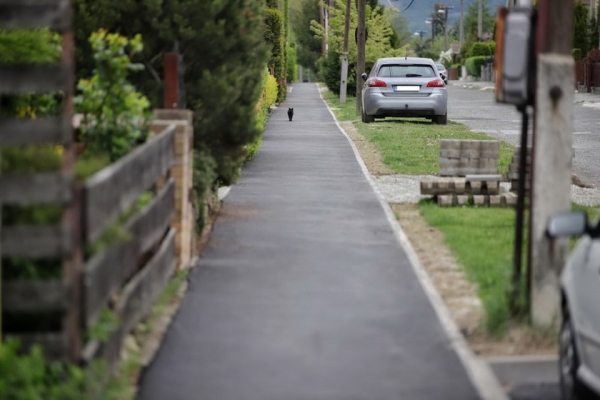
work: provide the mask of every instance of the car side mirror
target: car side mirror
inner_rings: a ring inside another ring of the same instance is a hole
[[[587,214],[584,212],[579,211],[575,212],[562,212],[551,215],[548,221],[546,233],[550,237],[554,238],[559,237],[580,236],[590,231]]]
[[[361,76],[364,81],[366,81],[368,77],[369,76],[365,73],[362,73]]]

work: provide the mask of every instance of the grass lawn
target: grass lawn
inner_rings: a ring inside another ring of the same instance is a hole
[[[362,123],[356,113],[356,98],[350,96],[344,105],[339,104],[338,97],[327,90],[325,97],[339,120],[344,121],[353,121],[359,132],[377,147],[382,157],[382,161],[391,169],[400,174],[438,174],[439,140],[444,139],[461,139],[488,140],[492,138],[484,134],[472,132],[467,126],[449,121],[447,125],[438,125],[424,119],[399,118],[379,120],[369,124]],[[511,145],[501,141],[499,164],[500,173],[506,172],[511,161],[513,153],[513,149]]]
[[[444,241],[463,268],[468,279],[476,285],[486,313],[485,326],[489,332],[501,334],[508,321],[512,318],[510,307],[511,280],[513,268],[513,258],[515,210],[506,208],[466,207],[440,208],[432,200],[419,202],[420,213],[427,223],[444,233]],[[473,132],[463,124],[449,122],[447,126],[432,124],[428,120],[416,119],[393,119],[366,124],[361,122],[355,111],[356,99],[350,96],[345,104],[339,105],[338,97],[327,91],[323,94],[340,121],[352,121],[360,133],[377,147],[385,164],[394,171],[400,174],[434,174],[438,172],[439,139],[473,139],[484,140],[492,138],[484,134]],[[501,141],[499,168],[500,173],[506,172],[513,153],[512,146]],[[574,209],[587,211],[591,220],[596,220],[600,209],[573,205]]]
[[[459,264],[463,267],[469,281],[475,283],[486,313],[485,325],[489,332],[499,333],[511,316],[509,300],[509,295],[511,291],[511,283],[513,256],[515,211],[507,208],[467,207],[439,208],[433,201],[422,201],[419,205],[419,211],[427,223],[444,233],[444,241],[455,256]]]

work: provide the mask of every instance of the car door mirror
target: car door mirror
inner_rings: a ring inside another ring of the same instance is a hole
[[[362,73],[361,76],[364,81],[366,81],[368,77],[369,76],[365,73]]]
[[[579,212],[562,212],[551,215],[548,221],[546,233],[550,237],[557,237],[580,236],[588,232],[589,232],[587,213],[578,211]]]

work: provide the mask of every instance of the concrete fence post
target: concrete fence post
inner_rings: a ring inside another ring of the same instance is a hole
[[[177,231],[175,241],[176,251],[178,258],[179,268],[184,268],[188,266],[193,256],[195,245],[193,204],[191,198],[193,171],[193,127],[192,112],[188,110],[161,109],[154,111],[154,119],[151,125],[152,132],[160,132],[173,123],[176,127],[175,138],[175,162],[170,173],[175,182],[175,204],[176,214],[171,226]]]

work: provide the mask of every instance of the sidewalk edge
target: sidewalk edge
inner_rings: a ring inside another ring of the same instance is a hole
[[[315,83],[321,99],[332,116],[337,126],[347,139],[364,174],[375,193],[400,244],[406,252],[410,262],[446,333],[474,386],[484,400],[509,400],[492,370],[486,361],[475,355],[460,332],[458,327],[451,317],[441,297],[421,263],[411,244],[396,218],[392,210],[375,183],[354,143],[340,124],[335,115],[323,97],[319,86]]]

